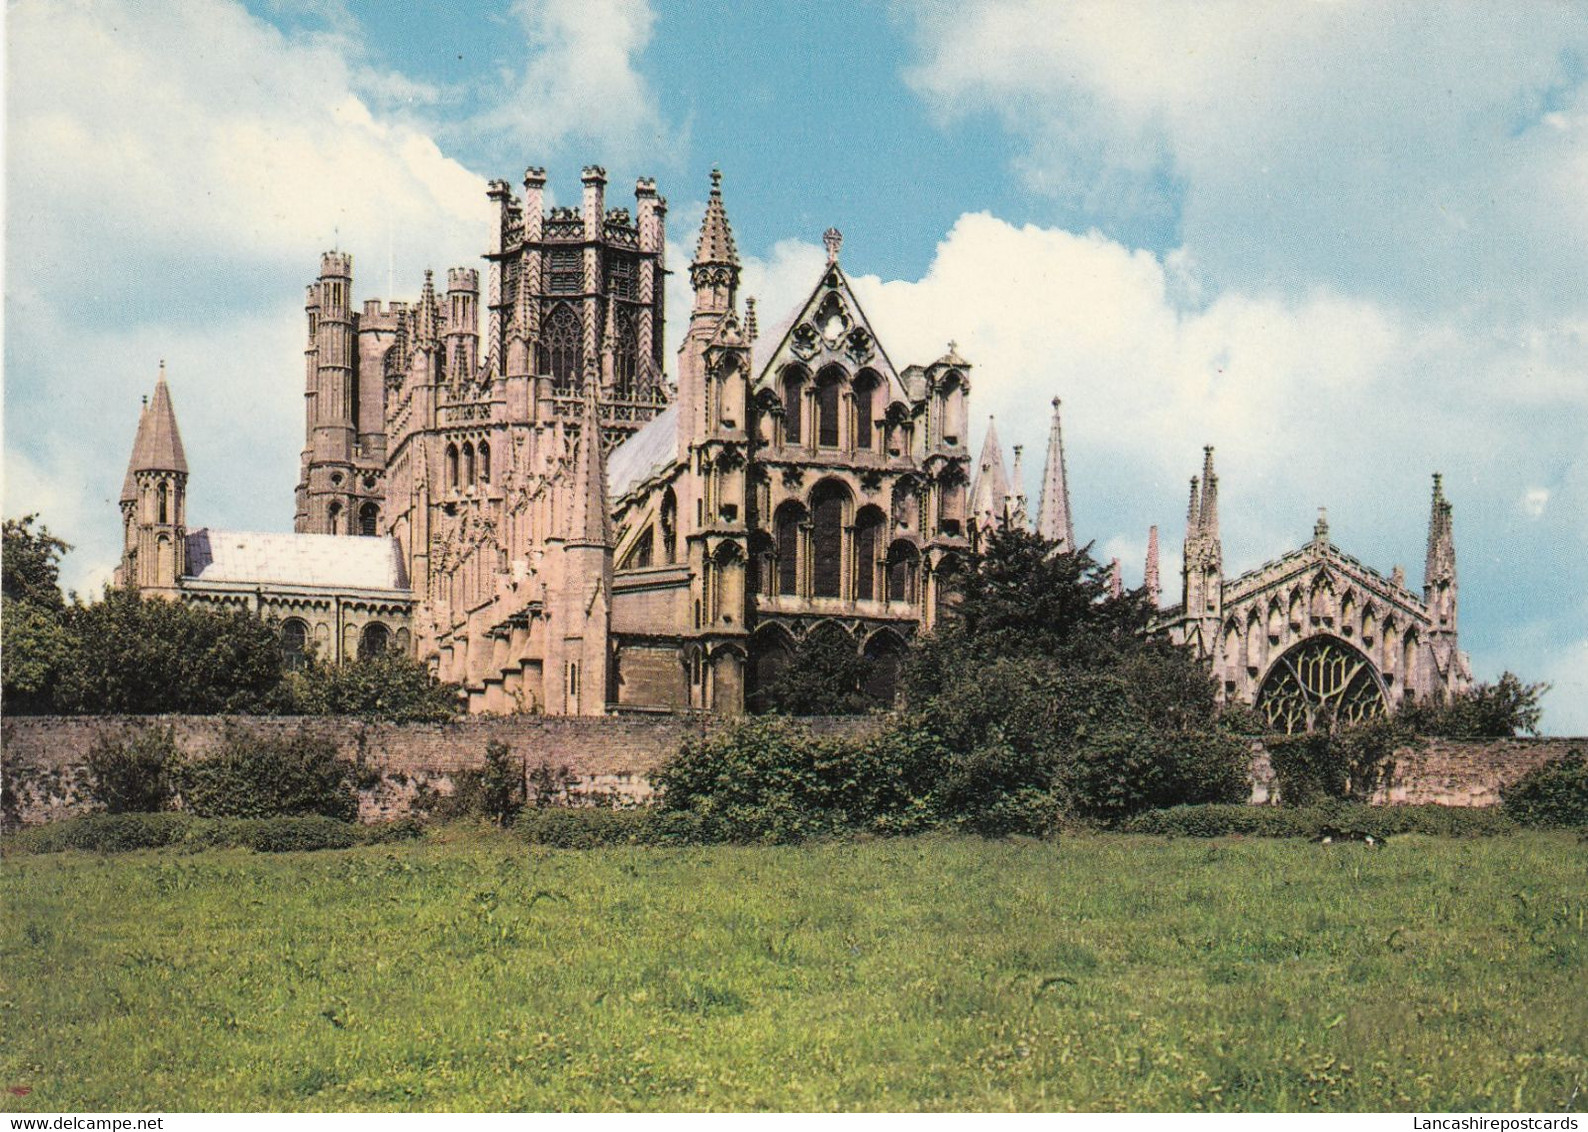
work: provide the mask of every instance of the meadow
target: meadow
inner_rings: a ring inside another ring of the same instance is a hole
[[[529,847],[503,833],[455,825],[414,843],[308,853],[7,854],[0,879],[0,1104],[24,1110],[724,1109],[1581,1110],[1588,1101],[1588,852],[1574,834],[1529,833],[1478,839],[1395,837],[1385,849],[1234,837],[1210,841],[1098,833],[1050,842],[931,837],[778,847],[564,850]]]

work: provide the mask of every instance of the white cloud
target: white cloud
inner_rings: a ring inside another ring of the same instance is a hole
[[[1019,165],[1028,183],[1095,217],[1178,230],[1208,277],[1221,284],[1332,284],[1386,298],[1527,310],[1577,302],[1576,268],[1588,255],[1588,102],[1579,61],[1588,53],[1588,13],[1579,8],[1466,3],[1386,5],[1368,2],[1252,4],[1237,0],[1202,3],[1054,3],[1043,0],[975,0],[961,5],[911,4],[921,55],[907,78],[945,116],[995,114],[1027,147]]]
[[[1520,503],[1523,513],[1530,518],[1536,519],[1542,517],[1549,502],[1550,494],[1548,488],[1530,487],[1523,494]]]
[[[502,76],[507,93],[474,124],[485,132],[508,134],[520,147],[531,150],[551,148],[571,137],[596,139],[614,160],[626,160],[656,151],[667,152],[670,130],[659,114],[656,96],[636,63],[650,41],[655,17],[646,0],[519,0],[514,9],[526,38],[527,59],[522,69]]]

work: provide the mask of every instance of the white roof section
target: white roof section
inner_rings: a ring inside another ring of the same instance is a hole
[[[235,532],[204,528],[187,534],[188,578],[207,583],[249,584],[268,583],[280,585],[353,590],[408,590],[408,582],[397,541],[388,537],[286,533]]]
[[[613,504],[675,461],[677,448],[676,404],[670,405],[615,448],[607,457],[608,498]]]

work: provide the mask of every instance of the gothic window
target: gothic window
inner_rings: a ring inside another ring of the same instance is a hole
[[[475,453],[472,444],[466,442],[462,449],[462,482],[467,487],[472,487],[475,482]]]
[[[635,330],[633,313],[621,306],[615,314],[614,327],[616,341],[612,344],[614,353],[614,379],[618,396],[627,399],[636,397],[637,361],[637,336]]]
[[[609,292],[612,296],[623,299],[634,299],[636,292],[636,267],[634,259],[615,255],[609,261]]]
[[[583,289],[583,254],[579,248],[556,248],[549,252],[548,291],[552,294],[579,294]]]
[[[857,515],[855,534],[855,554],[856,560],[854,588],[855,600],[868,601],[877,597],[877,578],[885,518],[879,508],[869,505]]]
[[[364,627],[359,637],[358,654],[360,659],[368,659],[380,655],[386,651],[390,640],[390,633],[386,626],[378,622],[372,622]]]
[[[157,540],[156,549],[156,576],[157,584],[164,586],[172,586],[175,581],[175,566],[172,539],[162,533]]]
[[[799,546],[802,524],[805,518],[804,508],[797,503],[787,502],[779,508],[775,518],[778,570],[778,594],[793,596],[799,594]]]
[[[757,632],[752,642],[749,674],[751,686],[746,705],[754,712],[764,712],[772,706],[770,693],[776,688],[792,659],[793,647],[787,632],[775,625]]]
[[[447,487],[451,490],[456,490],[459,485],[459,454],[456,444],[449,444],[445,454]]]
[[[961,570],[961,563],[955,554],[947,554],[937,564],[934,571],[934,598],[937,615],[941,617],[945,614],[956,599],[959,584],[958,577]]]
[[[893,523],[901,530],[916,530],[918,526],[918,496],[915,481],[904,479],[895,484],[892,497]]]
[[[378,534],[379,511],[378,505],[369,501],[362,506],[359,513],[360,536],[372,537]]]
[[[863,371],[855,380],[853,388],[855,418],[854,439],[854,448],[861,450],[872,450],[874,443],[874,430],[875,396],[877,392],[878,382],[876,375],[870,371]]]
[[[812,594],[817,597],[841,597],[844,553],[843,538],[844,515],[848,492],[839,484],[829,481],[819,486],[812,496],[813,524],[812,543],[813,583]]]
[[[840,418],[841,396],[845,378],[841,370],[830,368],[822,373],[818,380],[817,390],[818,444],[823,447],[836,448],[840,442]]]
[[[885,629],[875,633],[867,642],[863,652],[869,669],[865,679],[864,692],[882,707],[892,709],[895,705],[905,650],[905,644],[898,635]]]
[[[162,524],[169,523],[169,486],[163,482],[159,486],[157,494],[157,523]]]
[[[949,475],[939,484],[939,527],[945,534],[958,535],[964,517],[966,504],[966,489],[962,480],[954,475],[951,467]]]
[[[899,540],[890,548],[887,561],[887,600],[894,602],[913,602],[915,598],[919,560],[919,554],[913,544]]]
[[[752,595],[772,592],[773,582],[773,563],[775,559],[774,543],[769,535],[764,531],[754,531],[751,535],[751,546],[748,581],[749,591]]]
[[[676,496],[672,488],[668,488],[663,497],[660,520],[661,524],[664,561],[669,564],[676,561],[677,504]]]
[[[784,435],[784,443],[792,445],[801,443],[802,433],[802,408],[804,381],[803,372],[796,367],[785,368],[783,379]]]
[[[487,442],[481,441],[477,449],[478,474],[480,483],[489,483],[491,479],[491,464],[490,449]]]
[[[580,319],[574,308],[566,304],[559,304],[553,310],[546,323],[543,334],[540,371],[552,377],[555,391],[561,394],[574,392],[580,383],[583,365],[582,348],[582,331]]]
[[[963,379],[957,371],[951,371],[943,378],[941,386],[943,407],[941,431],[944,443],[949,446],[956,446],[965,434],[966,416],[966,406]]]
[[[299,619],[294,618],[283,622],[281,629],[281,648],[284,666],[289,671],[301,670],[307,663],[308,649],[308,628],[305,622]]]
[[[1368,658],[1346,643],[1332,637],[1315,637],[1292,648],[1279,658],[1264,681],[1257,698],[1257,710],[1273,730],[1292,734],[1306,732],[1336,724],[1353,724],[1384,716],[1386,708],[1378,679]]]
[[[338,535],[342,533],[342,519],[343,509],[340,503],[332,502],[329,506],[327,512],[327,526],[329,534]]]
[[[640,569],[652,566],[654,550],[654,541],[653,528],[648,526],[637,539],[625,565],[630,569]]]

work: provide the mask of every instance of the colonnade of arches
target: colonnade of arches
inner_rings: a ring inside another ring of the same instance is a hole
[[[823,640],[839,648],[851,648],[866,661],[866,673],[861,691],[880,707],[892,707],[896,700],[907,645],[904,637],[892,628],[884,627],[857,634],[836,621],[825,620],[808,627],[801,641]],[[758,629],[751,639],[746,706],[753,713],[771,708],[770,693],[795,659],[800,642],[785,624],[767,624]],[[851,709],[834,704],[835,713]]]
[[[491,449],[488,441],[482,439],[477,442],[466,440],[461,445],[450,441],[445,452],[445,472],[448,491],[461,491],[480,485],[490,484],[492,478]]]
[[[915,448],[917,422],[904,412],[902,403],[889,404],[887,382],[878,370],[865,365],[852,373],[839,363],[829,363],[814,371],[800,363],[788,363],[779,371],[774,396],[762,395],[760,440],[767,445],[829,451],[911,453]],[[965,381],[957,371],[952,371],[938,379],[925,421],[928,446],[941,441],[953,447],[965,437]]]
[[[327,650],[330,644],[330,625],[320,619],[311,627],[310,622],[301,617],[292,616],[281,620],[278,632],[283,661],[286,669],[296,671],[306,666],[314,649]],[[368,621],[357,629],[356,654],[359,659],[368,659],[382,654],[394,647],[406,653],[411,641],[409,630],[403,626],[394,631],[382,621]]]
[[[372,501],[368,501],[360,505],[353,520],[357,524],[355,529],[344,529],[348,524],[347,513],[340,501],[333,501],[327,505],[327,532],[334,535],[353,534],[365,537],[374,537],[380,534],[380,509],[378,504]]]

